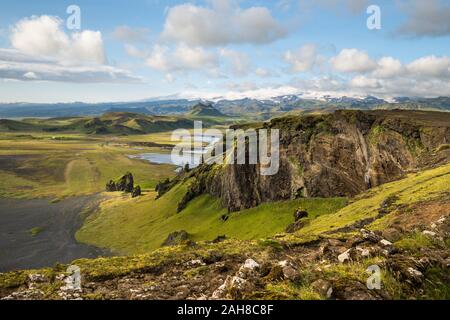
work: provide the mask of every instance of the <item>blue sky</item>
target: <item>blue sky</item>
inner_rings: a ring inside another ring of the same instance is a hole
[[[228,0],[185,1],[139,0],[128,1],[86,0],[82,1],[30,0],[19,1],[3,0],[0,13],[0,102],[132,101],[154,97],[172,96],[194,98],[236,98],[247,97],[264,98],[287,94],[302,94],[313,97],[328,95],[374,95],[387,98],[403,95],[432,96],[450,96],[450,1],[436,0],[407,0],[385,1],[347,0],[280,0],[276,1]],[[66,25],[68,5],[77,5],[81,11],[81,30],[68,30]],[[365,10],[372,3],[381,9],[381,30],[368,30],[366,22],[369,16]]]

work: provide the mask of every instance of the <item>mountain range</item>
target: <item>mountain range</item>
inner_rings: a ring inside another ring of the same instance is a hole
[[[315,98],[305,98],[300,95],[285,95],[262,100],[248,98],[232,100],[220,99],[213,101],[204,101],[200,99],[193,100],[185,99],[154,99],[132,102],[92,103],[75,102],[71,103],[44,104],[36,103],[0,103],[0,118],[48,117],[63,117],[100,115],[109,112],[130,112],[151,115],[167,115],[186,114],[192,111],[192,107],[202,102],[215,108],[220,114],[235,115],[259,115],[263,118],[269,118],[280,113],[294,111],[322,110],[351,109],[385,109],[389,110],[396,109],[421,110],[450,111],[450,97],[425,98],[413,97],[398,97],[389,101],[372,96],[362,97],[357,98],[344,96],[340,97],[323,96]]]

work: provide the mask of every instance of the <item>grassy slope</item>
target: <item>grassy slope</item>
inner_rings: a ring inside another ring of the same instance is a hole
[[[160,199],[155,201],[152,194],[140,199],[124,199],[120,195],[102,204],[99,212],[89,218],[77,236],[80,241],[104,247],[109,247],[123,253],[139,253],[158,248],[170,232],[186,230],[195,241],[211,240],[220,235],[243,240],[251,240],[269,237],[284,231],[287,225],[293,222],[292,214],[300,205],[311,212],[310,223],[294,235],[288,235],[287,238],[292,237],[292,241],[307,241],[324,233],[348,226],[360,220],[377,216],[382,202],[393,196],[399,197],[393,205],[410,204],[437,198],[450,191],[450,164],[438,168],[410,175],[405,179],[380,186],[354,199],[352,203],[344,207],[346,199],[308,199],[264,204],[259,207],[232,214],[227,222],[222,222],[220,218],[227,211],[220,206],[219,201],[207,195],[200,196],[189,203],[188,207],[179,214],[175,214],[177,205],[185,189],[184,185],[178,186]],[[391,215],[389,215],[372,223],[368,228],[383,229]]]
[[[221,216],[227,213],[226,209],[222,208],[219,200],[207,195],[200,196],[189,203],[188,207],[180,213],[176,214],[177,205],[186,189],[186,185],[178,185],[159,200],[154,200],[154,193],[138,199],[128,199],[117,193],[112,199],[101,204],[99,212],[87,219],[86,223],[77,234],[77,239],[82,242],[110,248],[123,253],[140,253],[159,248],[169,233],[181,230],[186,230],[194,241],[211,240],[221,235],[236,239],[247,240],[258,239],[274,235],[282,231],[292,222],[295,209],[301,206],[309,211],[312,217],[334,212],[346,204],[346,200],[342,198],[324,199],[305,199],[275,203],[265,204],[255,208],[232,214],[227,222],[221,221]]]
[[[450,193],[450,163],[441,167],[413,174],[411,174],[405,179],[389,183],[373,189],[356,198],[353,203],[333,214],[319,217],[313,221],[307,226],[299,231],[295,236],[308,239],[327,231],[332,231],[350,225],[355,222],[367,218],[378,216],[378,210],[384,200],[394,196],[397,198],[393,205],[410,205],[414,203],[437,199]],[[370,224],[369,228],[374,229],[383,229],[392,215],[388,215]]]

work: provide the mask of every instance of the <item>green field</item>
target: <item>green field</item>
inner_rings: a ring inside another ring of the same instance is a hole
[[[153,193],[139,199],[124,198],[121,194],[117,194],[111,199],[102,203],[98,212],[87,219],[84,226],[77,234],[77,240],[98,246],[110,248],[121,253],[141,253],[158,248],[171,232],[183,230],[187,231],[193,241],[212,240],[219,236],[225,235],[230,238],[245,240],[252,240],[268,237],[284,231],[289,224],[294,222],[293,214],[297,208],[301,207],[310,212],[312,218],[318,216],[335,212],[346,204],[346,199],[342,198],[318,199],[303,199],[274,203],[263,204],[254,208],[231,214],[227,222],[222,221],[221,216],[227,214],[227,210],[221,206],[219,200],[208,195],[203,195],[190,202],[186,209],[177,214],[177,206],[186,191],[186,184],[178,185],[156,201]]]
[[[119,177],[128,171],[132,172],[138,184],[145,189],[152,189],[161,180],[173,176],[175,167],[171,165],[158,165],[135,159],[130,159],[128,155],[150,152],[168,152],[164,149],[159,147],[134,147],[129,144],[137,140],[133,140],[131,136],[122,137],[108,136],[101,137],[89,135],[77,134],[52,135],[43,133],[22,134],[2,133],[0,137],[0,197],[23,198],[30,198],[47,197],[58,198],[97,193],[104,190],[106,182]],[[159,141],[157,137],[146,136],[142,141],[147,142]]]

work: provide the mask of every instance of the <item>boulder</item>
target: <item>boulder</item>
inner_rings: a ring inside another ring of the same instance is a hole
[[[289,261],[285,260],[278,263],[278,264],[281,268],[284,279],[291,280],[289,281],[297,282],[300,278],[300,274],[296,267],[291,263]]]
[[[361,229],[360,232],[363,239],[370,242],[377,243],[381,240],[381,237],[374,232],[369,230],[363,229]]]
[[[401,239],[401,233],[398,229],[392,228],[388,228],[384,230],[383,230],[382,234],[383,238],[391,242],[395,242]]]
[[[125,192],[132,193],[134,188],[134,180],[133,175],[129,172],[122,176],[116,183],[117,191],[121,191]]]
[[[332,296],[333,290],[331,283],[325,280],[321,279],[314,281],[311,285],[312,289],[324,297],[329,298]]]
[[[389,241],[385,239],[381,239],[383,240],[380,240],[380,244],[385,247],[391,247],[392,245],[393,244]]]
[[[133,188],[132,194],[132,198],[134,198],[138,197],[142,195],[142,192],[140,186],[135,186],[137,187]]]
[[[242,268],[252,270],[252,271],[257,270],[261,267],[260,266],[255,260],[251,259],[247,259],[242,267]]]
[[[294,223],[289,225],[285,230],[286,233],[294,233],[299,230],[305,226],[305,222],[300,220]]]
[[[211,297],[213,300],[224,299],[242,299],[245,295],[247,293],[251,292],[255,287],[248,281],[238,276],[228,276],[223,284],[217,289],[213,293]]]
[[[432,231],[426,230],[425,229],[422,233],[423,235],[431,237],[436,237],[437,234],[435,234],[437,233]]]
[[[308,217],[308,212],[300,209],[299,209],[294,213],[294,217],[295,221],[296,222],[304,218]]]
[[[186,231],[182,230],[181,231],[177,231],[169,234],[167,238],[163,243],[162,246],[174,246],[184,244],[188,242],[189,240],[189,235]]]
[[[338,256],[338,261],[341,263],[349,262],[350,261],[350,257],[351,249],[349,249],[342,253]]]
[[[332,297],[338,300],[377,300],[380,298],[372,294],[376,293],[369,290],[366,285],[360,282],[355,280],[345,279],[341,279],[334,283]]]
[[[106,191],[109,192],[113,192],[117,191],[117,188],[115,182],[112,180],[110,180],[106,185]]]
[[[134,189],[134,179],[132,174],[128,172],[123,176],[115,182],[116,181],[110,180],[106,185],[106,191],[108,192],[123,191],[121,192],[133,193]]]
[[[399,255],[387,261],[387,266],[390,271],[395,277],[401,281],[404,281],[412,285],[419,285],[423,283],[424,279],[423,270],[418,270],[423,268],[423,263],[420,263],[415,259],[411,257]]]
[[[227,239],[226,236],[227,235],[220,235],[222,236],[218,236],[211,242],[214,243],[219,243],[225,241]]]

